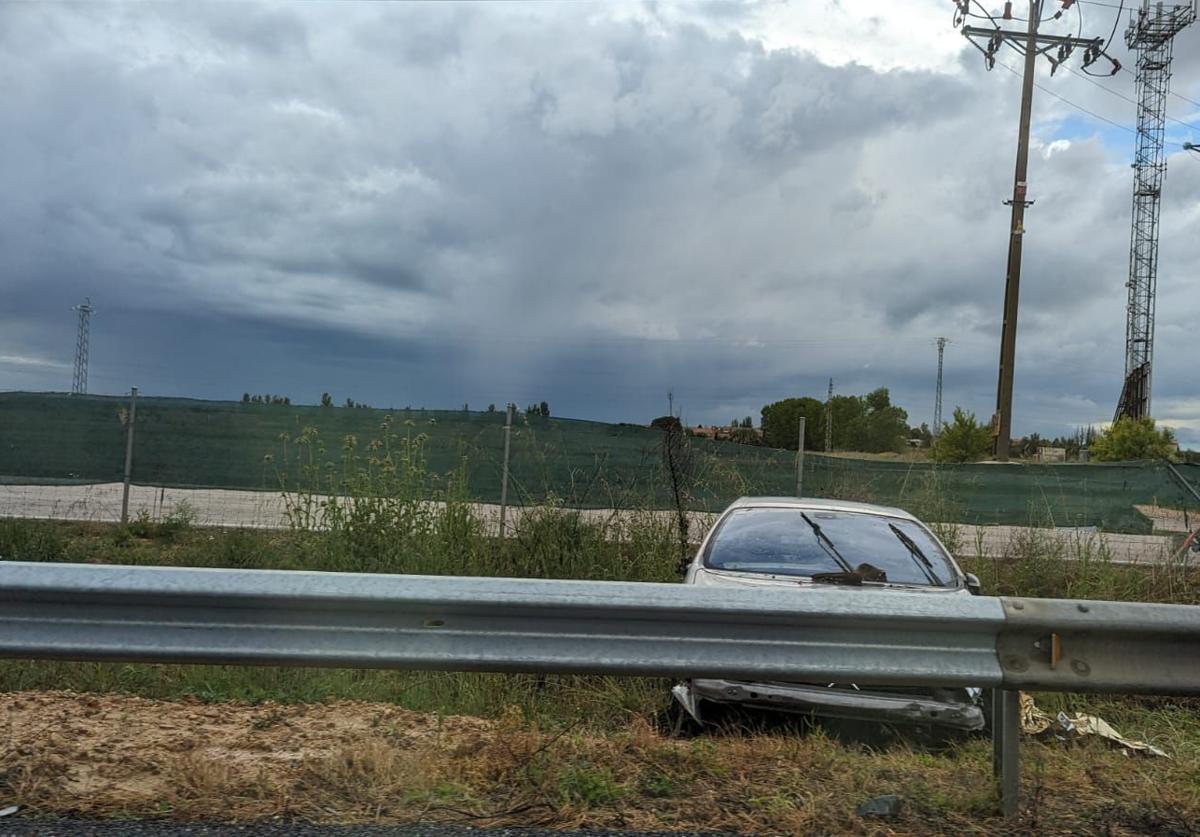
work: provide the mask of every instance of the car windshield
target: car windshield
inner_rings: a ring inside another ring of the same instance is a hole
[[[911,547],[918,549],[932,565],[933,575],[947,585],[954,585],[957,575],[944,551],[923,528],[911,521],[867,513],[767,507],[749,507],[735,510],[724,521],[710,543],[705,558],[705,565],[714,569],[805,577],[841,570],[830,546],[854,569],[866,564],[885,573],[887,582],[930,586],[932,581]],[[907,536],[912,545],[906,544],[895,529]]]

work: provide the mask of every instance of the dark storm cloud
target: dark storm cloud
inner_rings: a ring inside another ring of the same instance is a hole
[[[0,75],[7,91],[0,173],[9,189],[0,211],[0,386],[63,388],[68,385],[73,303],[88,293],[99,309],[93,331],[93,382],[113,392],[135,383],[152,392],[237,398],[243,390],[282,392],[312,402],[323,389],[378,404],[451,405],[548,399],[558,414],[639,421],[658,412],[672,387],[694,421],[725,421],[792,393],[820,394],[832,374],[843,392],[887,386],[918,422],[930,418],[934,336],[949,336],[947,401],[990,414],[1000,305],[1018,85],[1004,70],[987,74],[969,51],[938,69],[905,69],[902,49],[886,70],[872,63],[886,27],[867,25],[838,47],[863,61],[835,64],[808,49],[770,50],[756,39],[772,6],[332,5],[44,6],[0,6]],[[1071,108],[1039,93],[1030,181],[1039,201],[1030,216],[1018,376],[1018,428],[1051,432],[1108,417],[1120,383],[1130,170],[1105,138],[1084,136],[1053,144]],[[1200,199],[1200,164],[1173,158],[1164,211],[1159,401],[1185,431],[1200,434],[1200,393],[1184,362],[1198,305],[1187,281],[1200,264],[1195,227]],[[1130,123],[1132,106],[1081,80],[1058,74],[1054,88],[1096,112]],[[1177,83],[1192,90],[1200,68],[1181,46]],[[927,37],[946,55],[962,46],[949,29]]]

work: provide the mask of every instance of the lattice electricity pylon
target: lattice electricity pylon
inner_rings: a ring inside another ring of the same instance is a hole
[[[1138,92],[1137,117],[1137,142],[1133,166],[1135,174],[1132,207],[1132,222],[1127,311],[1125,380],[1113,419],[1150,417],[1153,348],[1161,189],[1166,166],[1163,150],[1166,101],[1169,88],[1174,36],[1196,19],[1195,3],[1167,6],[1159,4],[1152,7],[1144,0],[1125,33],[1126,46],[1137,51],[1136,80]]]
[[[948,341],[946,337],[939,337],[936,341],[938,352],[938,359],[933,432],[934,436],[940,435],[943,425],[943,363],[945,346]]]
[[[83,303],[72,308],[79,312],[79,319],[75,355],[72,394],[86,394],[88,383],[88,365],[90,330],[90,316],[95,310],[90,302],[90,298],[85,298]]]

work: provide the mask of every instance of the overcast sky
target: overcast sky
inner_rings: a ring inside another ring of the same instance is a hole
[[[980,56],[952,26],[950,0],[800,0],[743,4],[33,4],[0,4],[0,389],[69,390],[77,301],[93,299],[90,390],[237,399],[243,391],[281,393],[310,404],[325,390],[381,406],[457,407],[548,400],[555,415],[640,422],[665,412],[669,389],[689,422],[727,422],[789,395],[823,396],[829,376],[843,394],[887,386],[914,423],[932,420],[937,336],[947,336],[945,412],[959,404],[987,418],[993,410],[1019,82],[1004,66],[986,73]],[[1122,382],[1133,135],[1037,90],[1017,362],[1014,433],[1055,434],[1111,417]],[[1172,121],[1162,220],[1154,412],[1188,444],[1200,446],[1200,158],[1178,146],[1200,134]],[[1092,82],[1044,67],[1040,84],[1122,127],[1134,122],[1132,73]],[[1200,24],[1178,38],[1173,91],[1200,102]],[[1116,9],[1082,2],[1084,33],[1108,37]],[[1170,116],[1200,126],[1200,107],[1172,95]],[[1119,32],[1112,53],[1132,67]]]

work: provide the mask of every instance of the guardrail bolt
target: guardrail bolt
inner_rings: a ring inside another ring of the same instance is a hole
[[[1082,676],[1086,676],[1090,674],[1090,666],[1085,661],[1079,660],[1072,660],[1071,665],[1072,670],[1078,675]]]
[[[1004,666],[1009,669],[1017,672],[1024,671],[1028,668],[1028,662],[1022,657],[1015,655],[1011,655],[1004,658]]]
[[[1023,610],[1025,605],[1021,602],[1017,601],[1012,603],[1012,607],[1017,610]]]
[[[1086,605],[1082,604],[1077,604],[1077,608],[1080,612],[1085,613],[1089,612],[1090,608]]]

